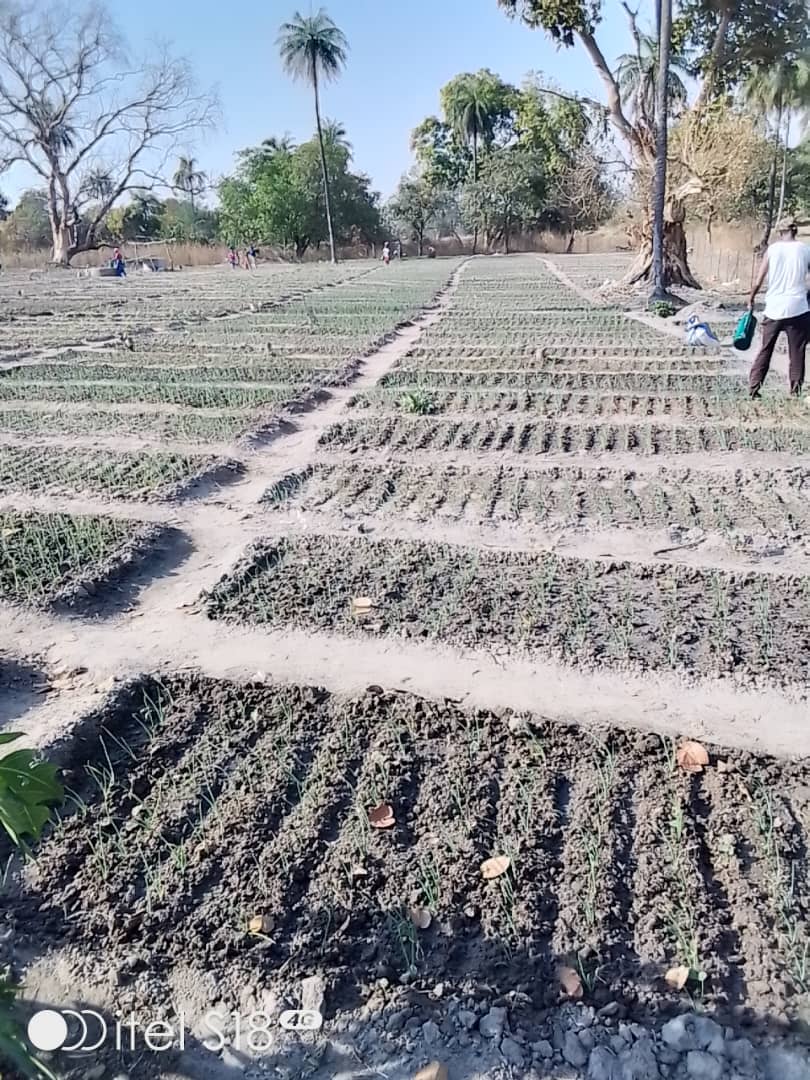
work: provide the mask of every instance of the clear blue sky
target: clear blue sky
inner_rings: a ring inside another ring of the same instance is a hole
[[[563,88],[599,95],[599,82],[581,48],[558,50],[545,34],[508,19],[493,0],[322,0],[329,13],[345,33],[351,46],[348,67],[340,81],[324,89],[324,115],[343,122],[355,151],[355,167],[371,175],[374,188],[388,196],[410,163],[409,132],[426,116],[439,111],[438,89],[456,73],[489,67],[508,81],[517,82],[530,70],[542,71]],[[202,167],[213,179],[232,170],[234,151],[288,131],[297,141],[309,137],[314,128],[311,95],[305,85],[291,82],[282,72],[275,43],[279,25],[299,9],[306,13],[321,6],[317,0],[205,0],[139,0],[133,3],[111,3],[115,19],[137,56],[156,36],[173,42],[174,51],[190,58],[201,85],[217,84],[222,107],[222,123],[192,148]],[[599,36],[610,63],[627,47],[626,24],[617,0],[606,0],[606,17]],[[14,198],[31,179],[18,172],[0,177],[0,188]],[[653,15],[652,0],[642,0],[642,20]]]

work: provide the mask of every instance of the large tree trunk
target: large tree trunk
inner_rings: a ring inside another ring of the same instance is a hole
[[[663,281],[665,286],[678,285],[698,289],[702,288],[691,273],[688,263],[686,235],[684,230],[685,210],[683,203],[676,195],[670,195],[666,202],[664,213],[663,252]],[[641,242],[640,249],[634,262],[623,280],[628,284],[652,280],[653,268],[653,238],[652,215],[647,213],[641,229]]]
[[[52,224],[52,263],[62,266],[68,267],[72,256],[76,253],[73,247],[70,227],[57,224]]]
[[[653,229],[651,254],[653,287],[652,299],[665,300],[667,283],[664,272],[664,248],[668,136],[668,83],[671,34],[672,0],[657,0],[659,64],[656,91],[656,154],[653,201]],[[683,254],[685,260],[686,250],[684,241]]]
[[[327,163],[323,138],[318,89],[317,70],[313,69],[313,83],[315,102],[316,123],[320,152],[324,192],[325,210],[330,250],[331,261],[334,265],[337,261],[331,209],[331,198]]]

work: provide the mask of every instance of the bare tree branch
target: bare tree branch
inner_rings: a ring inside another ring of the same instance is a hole
[[[97,231],[116,201],[136,188],[171,187],[164,171],[170,157],[180,144],[187,145],[190,132],[212,125],[218,109],[212,95],[196,91],[189,65],[164,50],[157,59],[143,65],[126,63],[123,50],[102,6],[94,3],[79,13],[65,7],[54,8],[44,0],[31,8],[10,0],[0,8],[0,171],[19,161],[33,169],[45,182],[55,261],[67,263],[75,253],[97,246]],[[101,170],[108,180],[104,195],[85,219],[80,218],[81,207],[89,207],[90,177]]]

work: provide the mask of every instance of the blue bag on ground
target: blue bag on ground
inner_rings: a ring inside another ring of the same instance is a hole
[[[740,318],[735,329],[733,337],[733,344],[734,348],[743,351],[747,350],[752,343],[757,324],[757,320],[752,311],[747,311]]]

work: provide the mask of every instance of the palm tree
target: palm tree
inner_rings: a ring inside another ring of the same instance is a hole
[[[112,176],[108,171],[102,169],[98,169],[89,173],[85,178],[82,184],[82,190],[88,197],[104,201],[113,193],[114,182]]]
[[[346,64],[348,49],[348,40],[322,7],[315,15],[305,16],[296,11],[291,22],[281,25],[277,42],[285,71],[295,80],[303,79],[311,85],[314,96],[316,123],[320,150],[326,217],[332,263],[337,262],[334,235],[329,180],[320,110],[319,86],[321,78],[328,81],[337,78]]]
[[[323,125],[323,137],[325,143],[351,154],[352,148],[351,144],[348,140],[346,128],[341,122],[327,118]]]
[[[206,174],[197,168],[198,164],[196,158],[181,156],[174,174],[172,184],[175,189],[185,192],[189,197],[193,216],[195,209],[195,196],[204,193],[207,178]]]
[[[655,36],[639,33],[637,40],[637,52],[620,54],[617,61],[616,78],[623,102],[628,105],[636,120],[645,122],[652,128],[656,118],[656,97],[659,66],[658,43]],[[679,72],[670,60],[667,77],[667,104],[669,113],[675,116],[687,103],[687,90]]]
[[[806,114],[810,108],[810,54],[804,54],[797,57],[782,58],[767,66],[756,68],[749,77],[743,89],[743,97],[746,103],[755,110],[774,117],[773,126],[774,143],[769,176],[765,230],[759,246],[764,249],[767,244],[774,221],[782,216],[785,200],[790,131],[793,113],[797,112]],[[781,178],[778,210],[776,206],[776,180],[780,151],[782,156]]]
[[[504,108],[497,80],[485,71],[474,74],[463,74],[453,79],[442,91],[442,105],[448,122],[460,140],[471,148],[473,163],[473,181],[478,180],[479,150],[481,142],[488,143],[492,140],[495,125]]]

